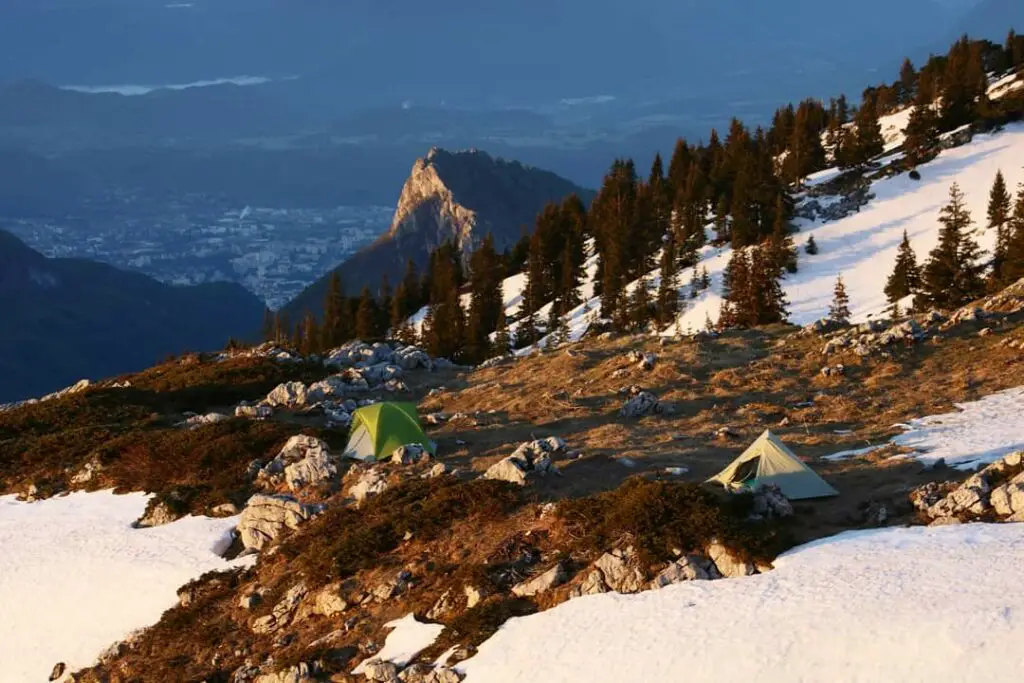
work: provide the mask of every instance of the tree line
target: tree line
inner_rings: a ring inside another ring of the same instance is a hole
[[[594,294],[601,302],[601,316],[613,330],[634,331],[670,325],[677,319],[682,302],[679,295],[682,272],[690,268],[690,293],[695,294],[711,285],[708,276],[697,269],[701,250],[709,244],[734,248],[726,273],[720,327],[749,326],[785,321],[788,312],[781,281],[799,267],[792,237],[793,191],[810,174],[829,167],[864,168],[886,150],[879,116],[914,104],[907,126],[905,152],[909,164],[917,165],[937,153],[939,134],[965,124],[1009,116],[1024,109],[1012,99],[994,103],[987,98],[987,72],[1021,67],[1024,38],[1011,32],[1004,45],[961,38],[942,56],[932,56],[920,70],[905,59],[896,81],[866,89],[855,107],[842,95],[827,103],[812,98],[777,109],[768,129],[733,119],[723,138],[715,128],[699,144],[678,138],[667,166],[657,154],[646,177],[640,177],[633,159],[614,160],[589,208],[576,196],[543,208],[531,232],[501,255],[488,235],[470,255],[447,243],[434,250],[422,275],[410,260],[404,277],[393,289],[385,279],[375,293],[365,287],[358,297],[346,297],[337,274],[333,276],[320,323],[311,315],[293,323],[279,316],[267,316],[265,335],[310,353],[334,347],[352,338],[373,339],[389,334],[408,343],[421,343],[430,354],[476,362],[535,342],[543,333],[566,337],[566,316],[583,303],[579,292],[588,256],[595,258]],[[501,280],[520,272],[525,283],[516,320],[506,320]],[[1015,264],[1011,237],[1004,238],[996,256],[995,279],[1010,277]],[[930,292],[909,271],[891,291]],[[418,334],[407,319],[425,307]],[[967,277],[962,291],[977,292],[975,280]],[[805,250],[813,255],[817,248],[809,239]],[[928,275],[936,288],[944,276]],[[954,249],[970,249],[959,241]],[[935,305],[944,302],[936,291]]]

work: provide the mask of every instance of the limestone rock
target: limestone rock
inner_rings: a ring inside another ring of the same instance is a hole
[[[267,404],[274,407],[291,408],[301,407],[306,405],[308,400],[308,389],[304,383],[300,382],[288,382],[279,385],[268,394],[265,400]]]
[[[306,663],[300,663],[282,671],[274,673],[260,675],[254,679],[253,683],[314,683],[316,680],[317,668],[314,664]]]
[[[377,585],[371,592],[371,596],[373,600],[379,603],[385,602],[406,592],[409,586],[409,580],[412,578],[408,571],[402,571],[394,577]]]
[[[426,619],[433,621],[438,621],[455,610],[457,602],[456,598],[451,589],[447,589],[426,614]]]
[[[649,586],[654,589],[686,581],[699,580],[709,580],[721,578],[721,575],[712,561],[695,555],[686,555],[672,563],[658,574]]]
[[[360,665],[363,667],[363,674],[368,681],[372,681],[376,683],[399,683],[398,672],[398,668],[394,663],[377,659],[372,659]]]
[[[415,464],[426,461],[430,459],[430,454],[422,445],[416,444],[409,444],[400,447],[394,450],[390,458],[392,463],[400,465],[408,465]]]
[[[150,506],[145,513],[136,523],[137,528],[147,528],[160,526],[171,523],[179,519],[184,515],[174,512],[165,502],[160,502]]]
[[[373,467],[365,471],[351,488],[348,493],[355,499],[357,503],[361,503],[371,496],[378,495],[384,492],[389,486],[385,472],[381,468]]]
[[[563,564],[559,562],[552,568],[539,575],[513,586],[512,593],[518,597],[530,597],[545,592],[565,583],[569,577],[568,572]]]
[[[570,598],[580,597],[586,595],[600,594],[610,592],[611,588],[605,583],[601,570],[594,569],[587,574],[583,581],[573,587],[570,593]]]
[[[261,550],[280,535],[286,529],[295,529],[320,511],[317,507],[304,505],[289,496],[273,496],[257,494],[248,501],[239,521],[238,530],[245,549]]]
[[[615,549],[603,555],[594,565],[595,569],[599,570],[604,583],[613,590],[620,593],[635,593],[643,590],[645,583],[643,573],[637,565],[636,551],[631,547],[624,549]]]
[[[467,609],[470,609],[480,603],[484,596],[484,593],[477,587],[470,585],[465,585],[463,590],[467,600]]]
[[[751,575],[757,572],[753,563],[741,560],[734,555],[732,551],[715,539],[706,548],[706,554],[722,576],[729,578],[733,578]]]
[[[514,453],[491,466],[483,475],[485,479],[492,479],[506,481],[522,486],[526,484],[529,476],[541,476],[559,472],[549,455],[565,450],[565,442],[556,436],[549,438],[521,444]]]
[[[641,391],[640,393],[628,399],[620,411],[620,415],[627,418],[636,418],[658,413],[662,412],[661,404],[655,395],[647,391]]]

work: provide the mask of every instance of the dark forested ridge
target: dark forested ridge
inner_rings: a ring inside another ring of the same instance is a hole
[[[122,271],[105,264],[76,259],[47,259],[7,232],[0,229],[0,301],[4,301],[5,317],[4,333],[0,337],[0,402],[27,398],[57,390],[84,378],[99,379],[144,368],[171,354],[222,348],[231,335],[241,336],[257,328],[264,310],[263,302],[237,284],[217,283],[186,287],[166,285],[141,274]]]

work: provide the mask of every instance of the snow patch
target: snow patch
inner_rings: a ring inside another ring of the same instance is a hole
[[[392,662],[401,668],[408,664],[417,654],[431,645],[444,630],[444,626],[440,624],[428,624],[417,621],[414,614],[410,613],[403,618],[386,623],[384,627],[393,629],[386,639],[384,647],[372,658]],[[359,675],[363,673],[367,659],[352,671],[352,675]]]
[[[144,513],[150,496],[140,493],[118,495],[107,492],[79,493],[31,503],[19,502],[12,495],[0,498],[0,681],[44,681],[57,661],[67,663],[69,671],[91,665],[102,650],[139,628],[158,622],[163,612],[177,603],[176,589],[209,570],[225,570],[235,566],[214,553],[223,548],[239,518],[212,519],[204,517],[189,517],[157,528],[135,529],[130,525]]]
[[[467,674],[466,683],[510,683],[522,681],[553,683],[616,683],[620,681],[714,681],[725,683],[815,681],[923,681],[1006,680],[1008,673],[1024,667],[1024,651],[1018,646],[1024,634],[1024,594],[1018,589],[1024,579],[1024,525],[968,525],[957,527],[921,527],[846,533],[794,549],[777,559],[773,572],[727,581],[689,582],[635,595],[602,594],[574,599],[546,612],[510,620],[468,660],[456,667]]]

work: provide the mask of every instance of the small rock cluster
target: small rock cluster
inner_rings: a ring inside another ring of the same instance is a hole
[[[334,479],[339,475],[340,458],[331,454],[328,445],[322,440],[308,435],[295,435],[288,440],[276,457],[262,468],[256,460],[250,466],[250,471],[258,469],[255,480],[257,486],[266,490],[274,490],[283,483],[294,493],[308,486],[320,484]]]
[[[565,451],[566,443],[558,437],[549,438],[521,444],[512,455],[508,456],[491,466],[482,476],[486,479],[501,480],[524,486],[529,478],[539,476],[543,477],[550,473],[559,473],[550,455]]]
[[[454,670],[444,666],[433,667],[425,664],[414,664],[406,668],[402,669],[392,662],[375,659],[363,663],[363,674],[367,680],[376,683],[458,683],[462,680],[460,675]]]
[[[910,493],[910,500],[916,509],[935,524],[956,524],[968,521],[984,520],[989,521],[1024,522],[1024,451],[1009,455],[974,474],[961,484],[932,482],[919,487]]]
[[[261,551],[285,531],[298,529],[300,525],[321,512],[323,508],[318,505],[305,505],[288,495],[271,495],[257,494],[250,498],[241,515],[237,530],[246,550]]]
[[[872,355],[881,350],[894,344],[913,345],[926,338],[928,332],[916,321],[911,319],[891,326],[885,320],[875,320],[857,326],[847,331],[834,333],[822,349],[822,354],[828,356],[840,350],[850,349],[860,357]]]
[[[869,191],[870,182],[865,180],[860,182],[850,191],[841,195],[827,195],[833,201],[822,201],[817,198],[810,198],[798,205],[795,210],[795,216],[812,221],[819,220],[824,223],[842,219],[853,213],[858,212],[876,196]],[[824,198],[828,188],[822,188],[820,197]],[[815,194],[816,188],[811,188],[811,194]]]
[[[622,388],[619,393],[629,396],[620,410],[620,415],[627,418],[637,418],[654,414],[671,414],[675,410],[671,404],[663,403],[652,393],[643,389],[637,385]]]

